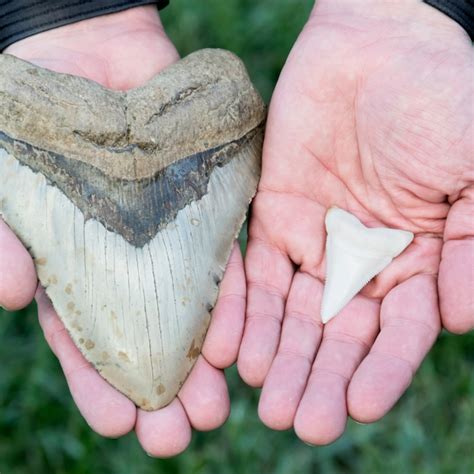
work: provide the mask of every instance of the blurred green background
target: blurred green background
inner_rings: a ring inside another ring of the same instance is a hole
[[[92,433],[75,408],[57,362],[44,342],[33,306],[15,314],[0,313],[0,473],[135,474],[160,473],[240,473],[244,474],[273,473],[283,474],[330,473],[435,473],[474,474],[474,333],[463,336],[442,335],[421,368],[408,392],[389,415],[377,423],[365,426],[350,422],[346,434],[329,447],[307,447],[291,432],[273,432],[264,427],[257,417],[258,392],[245,387],[234,368],[227,372],[232,401],[232,415],[223,428],[210,433],[195,433],[191,447],[182,455],[168,460],[155,460],[144,455],[133,434],[118,440],[106,440]],[[163,23],[182,55],[203,47],[222,47],[237,53],[245,62],[254,81],[267,102],[287,55],[311,9],[312,0],[208,0],[204,2],[193,0],[172,0],[171,5],[162,14]]]

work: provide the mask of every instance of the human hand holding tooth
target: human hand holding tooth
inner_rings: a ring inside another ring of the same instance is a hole
[[[361,422],[373,422],[389,411],[410,383],[415,372],[442,327],[458,333],[474,327],[472,214],[474,207],[470,145],[473,139],[472,102],[472,43],[459,25],[426,4],[405,2],[388,5],[381,2],[319,1],[286,62],[270,104],[264,145],[262,176],[253,206],[245,265],[248,284],[246,324],[238,361],[240,375],[251,386],[263,386],[258,412],[265,425],[275,429],[294,428],[300,438],[311,444],[328,444],[343,433],[348,415]],[[415,234],[414,241],[336,315],[324,327],[320,317],[327,263],[325,216],[333,205],[350,213],[370,229],[380,227],[399,229]]]
[[[10,116],[5,119],[2,140],[2,211],[32,248],[42,283],[49,288],[68,330],[58,318],[43,290],[37,292],[40,321],[47,340],[60,360],[76,403],[89,424],[105,436],[120,436],[134,427],[145,450],[151,454],[166,456],[179,453],[190,441],[191,427],[206,430],[219,426],[227,417],[229,404],[222,368],[232,364],[236,356],[243,324],[245,286],[242,261],[238,247],[234,246],[227,272],[220,286],[220,295],[201,357],[199,348],[206,321],[196,320],[194,344],[182,346],[178,334],[176,342],[176,361],[184,349],[184,365],[198,361],[178,395],[166,408],[152,412],[139,411],[130,400],[106,383],[83,357],[68,335],[69,331],[80,348],[106,377],[146,409],[155,408],[168,389],[173,397],[177,388],[160,384],[153,376],[151,397],[137,398],[126,383],[109,370],[135,362],[140,366],[149,367],[131,352],[122,350],[121,344],[138,336],[145,326],[133,328],[133,321],[148,316],[108,306],[121,303],[135,309],[141,298],[129,295],[136,287],[144,292],[144,312],[160,304],[174,304],[170,293],[163,301],[145,293],[155,278],[159,279],[165,271],[180,273],[180,265],[188,266],[181,273],[199,272],[205,265],[206,275],[187,283],[188,290],[209,280],[212,288],[204,293],[208,303],[215,298],[217,278],[221,278],[237,227],[242,221],[252,191],[248,187],[258,178],[258,155],[252,147],[257,147],[261,128],[246,137],[228,137],[228,143],[214,143],[219,137],[202,137],[197,133],[191,146],[200,146],[199,139],[214,147],[211,151],[192,155],[195,159],[185,170],[194,173],[191,178],[180,169],[171,178],[189,179],[190,183],[181,183],[177,197],[189,204],[186,212],[203,211],[199,219],[191,219],[193,226],[170,225],[170,232],[200,234],[210,226],[218,231],[219,243],[208,247],[219,254],[215,260],[194,249],[188,257],[203,258],[203,262],[189,262],[184,256],[172,266],[158,257],[159,245],[147,247],[145,232],[134,234],[133,219],[147,208],[126,209],[139,194],[126,196],[127,189],[137,184],[132,180],[122,187],[106,182],[117,178],[127,180],[125,176],[112,176],[118,168],[106,169],[115,158],[108,154],[121,153],[122,172],[127,174],[128,143],[121,143],[121,110],[127,95],[114,93],[72,77],[57,78],[52,74],[17,63],[11,58],[2,57],[2,84]],[[38,35],[13,45],[6,52],[57,71],[81,75],[114,89],[125,90],[139,86],[178,59],[176,51],[164,34],[158,17],[151,6],[82,22]],[[8,227],[0,223],[0,302],[11,308],[25,306],[35,291],[36,277],[31,259]],[[178,94],[173,103],[162,110],[170,113],[164,120],[193,120],[198,128],[200,123],[173,106],[198,89],[202,105],[209,101],[215,106],[207,118],[222,111],[229,96],[223,91],[213,99],[206,85],[192,84],[187,94]],[[135,173],[141,174],[154,157],[144,157],[152,145],[143,134],[164,112],[157,111],[144,126],[136,127],[129,121],[126,137],[149,146],[134,151]],[[52,107],[48,119],[59,126],[36,134],[46,123],[37,103],[15,95],[14,78],[5,73],[18,67],[18,79],[46,107]],[[193,195],[208,187],[195,176],[200,169],[210,180],[209,187],[221,186],[233,189],[221,199]],[[186,242],[160,233],[170,222],[163,222],[158,232],[169,257],[186,251]],[[222,230],[212,217],[231,195],[238,196],[239,210],[229,205],[224,214],[227,224]],[[125,109],[132,121],[144,118],[132,108],[138,103],[146,109],[148,104],[142,88]],[[24,208],[17,191],[28,185],[34,192],[35,185],[43,191]],[[217,53],[217,60],[229,61],[231,81],[242,76],[242,68],[236,60],[223,53]],[[176,301],[176,296],[185,283],[172,277],[167,281],[161,281],[158,291],[174,282],[175,305],[186,307],[187,301]],[[255,108],[234,98],[242,107],[232,115],[232,124],[239,124],[239,113],[251,115]],[[111,277],[116,285],[115,298],[100,304],[114,285],[99,289]],[[157,91],[173,92],[174,79],[159,78],[164,84]],[[188,318],[169,325],[178,333],[193,321]],[[127,200],[104,194],[107,186],[112,189],[120,188]],[[85,140],[79,159],[71,162],[77,140]],[[239,161],[241,151],[244,170],[236,174],[226,169]],[[96,119],[101,115],[100,104],[104,99],[109,106],[104,111],[109,114],[102,123]],[[106,309],[111,333],[100,331]],[[120,75],[116,63],[125,63],[131,74]],[[224,73],[219,84],[213,84],[213,90],[227,87]],[[138,277],[127,285],[122,282],[128,272]],[[141,341],[136,353],[146,353],[148,346]],[[244,98],[258,98],[249,86]],[[195,200],[212,209],[195,209]],[[157,322],[155,307],[151,316],[149,323]],[[121,338],[116,348],[109,337]],[[96,281],[88,280],[92,273],[86,269],[93,268]],[[194,309],[206,313],[209,309],[205,305]],[[206,70],[207,75],[217,64],[211,63]],[[148,342],[154,347],[160,342],[154,338]],[[160,317],[162,324],[168,324],[170,318]],[[156,215],[169,216],[165,208]],[[170,344],[174,334],[164,334]],[[101,212],[101,205],[109,206],[108,212]],[[86,335],[96,330],[97,339]],[[164,354],[172,363],[174,354]],[[188,80],[196,80],[197,68],[194,73]],[[65,103],[75,110],[70,115]],[[75,124],[79,126],[72,132],[68,129]],[[194,245],[204,244],[196,237]],[[119,268],[109,267],[112,260]],[[91,220],[82,222],[82,214]],[[47,77],[43,84],[37,77]],[[93,313],[99,317],[94,324]],[[191,143],[183,141],[184,148]]]

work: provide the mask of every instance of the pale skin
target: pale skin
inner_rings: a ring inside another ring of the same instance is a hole
[[[472,144],[472,46],[466,34],[456,23],[430,7],[411,0],[396,2],[319,1],[288,60],[271,101],[264,148],[262,179],[253,209],[246,266],[248,292],[245,330],[238,361],[240,374],[248,384],[263,387],[258,414],[266,425],[279,430],[294,427],[300,439],[312,444],[327,444],[342,434],[348,415],[362,422],[376,421],[390,409],[409,384],[413,374],[443,326],[454,332],[466,332],[474,326],[472,294],[474,256]],[[76,403],[89,424],[103,436],[120,436],[134,428],[144,449],[155,456],[170,456],[183,450],[189,442],[192,428],[205,430],[217,427],[228,417],[229,403],[222,369],[232,364],[237,356],[244,323],[246,289],[243,262],[236,248],[231,257],[201,358],[175,401],[169,407],[150,414],[136,409],[131,402],[103,381],[77,351],[41,290],[37,293],[40,319],[46,338],[61,362]],[[163,32],[158,16],[147,6],[42,33],[11,46],[6,52],[51,69],[84,76],[117,90],[139,85],[177,59],[177,53]],[[416,233],[415,243],[324,328],[320,324],[319,310],[324,274],[324,214],[333,204],[356,214],[365,224],[399,227]],[[31,258],[9,229],[0,222],[0,304],[13,310],[29,303],[38,284]]]
[[[310,444],[327,444],[338,438],[344,431],[348,415],[364,424],[384,417],[409,385],[418,367],[443,327],[458,334],[474,328],[474,275],[473,60],[471,40],[456,22],[429,6],[414,0],[389,1],[320,0],[291,52],[275,90],[269,110],[263,156],[263,174],[253,207],[245,265],[247,281],[247,311],[246,324],[238,361],[239,372],[248,385],[263,386],[258,412],[264,424],[275,429],[294,428],[300,438]],[[319,313],[324,276],[325,213],[334,205],[353,213],[367,225],[395,227],[415,232],[415,241],[331,322],[322,327]]]

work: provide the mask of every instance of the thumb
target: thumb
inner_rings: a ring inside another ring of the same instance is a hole
[[[32,301],[37,285],[37,278],[32,259],[24,247],[11,230],[0,218],[0,306],[10,310],[16,310],[26,306]]]
[[[452,206],[448,215],[444,235],[444,241],[438,279],[439,301],[443,326],[448,330],[455,333],[464,333],[474,328],[474,208],[474,185],[463,189],[459,198]]]

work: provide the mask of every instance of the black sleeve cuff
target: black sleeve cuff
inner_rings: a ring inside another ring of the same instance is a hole
[[[78,21],[94,17],[117,12],[138,6],[156,4],[159,9],[164,8],[170,0],[79,0],[0,0],[0,52],[12,43],[41,32]]]
[[[424,2],[434,7],[444,13],[455,21],[466,30],[472,41],[474,41],[474,0],[424,0]]]

